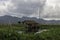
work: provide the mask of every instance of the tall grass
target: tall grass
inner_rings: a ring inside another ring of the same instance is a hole
[[[39,25],[40,29],[41,30],[46,29],[50,30],[45,32],[44,32],[36,34],[35,36],[34,33],[18,33],[15,31],[25,31],[26,29],[26,25],[22,24],[0,24],[0,40],[60,40],[60,25]]]

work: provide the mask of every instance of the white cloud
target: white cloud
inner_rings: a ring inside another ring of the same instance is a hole
[[[13,3],[11,3],[11,0],[4,0],[0,1],[0,16],[6,15],[8,11],[9,8],[13,6]]]
[[[42,11],[41,17],[45,19],[49,19],[52,20],[52,19],[56,20],[54,19],[59,20],[60,18],[60,0],[47,0],[45,5],[44,8],[43,13]]]

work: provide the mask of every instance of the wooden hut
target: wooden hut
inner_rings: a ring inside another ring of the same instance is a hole
[[[38,23],[33,20],[25,20],[23,23],[27,25],[26,29],[27,28],[26,32],[27,31],[28,32],[37,32],[39,29]]]

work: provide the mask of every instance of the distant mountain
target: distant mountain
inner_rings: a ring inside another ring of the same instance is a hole
[[[1,16],[0,19],[0,23],[17,23],[20,18],[16,17],[11,17],[13,16],[4,15],[6,16]]]
[[[4,16],[0,16],[0,23],[17,23],[19,21],[30,20],[34,20],[39,23],[42,24],[60,24],[60,20],[49,20],[49,21],[41,19],[38,19],[34,17],[24,17],[20,18],[11,16],[6,15]]]

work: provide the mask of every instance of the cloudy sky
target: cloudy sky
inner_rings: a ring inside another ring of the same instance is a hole
[[[0,16],[9,15],[19,17],[27,16],[30,17],[35,17],[39,18],[39,17],[44,19],[47,20],[60,20],[60,0],[0,0]]]

